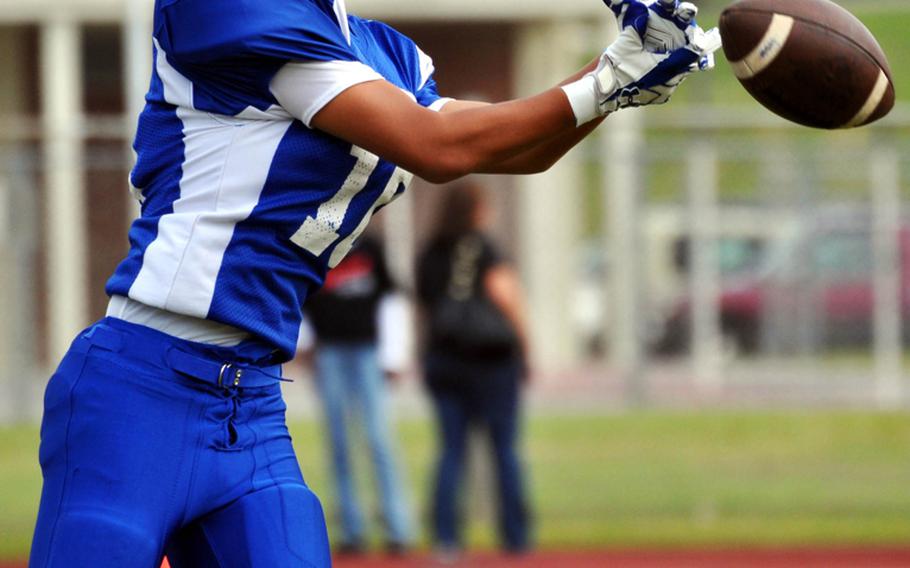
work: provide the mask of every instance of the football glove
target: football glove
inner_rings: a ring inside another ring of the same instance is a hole
[[[624,108],[667,103],[678,86],[693,72],[714,67],[714,53],[722,46],[718,29],[705,32],[696,23],[698,8],[692,3],[675,0],[656,0],[648,4],[637,0],[602,0],[617,16],[621,29],[619,37],[602,55],[597,69],[580,81],[564,87],[579,124]],[[591,97],[581,88],[593,84],[596,107],[592,112],[589,106]]]
[[[718,29],[705,32],[696,23],[698,8],[692,3],[673,0],[658,0],[648,4],[635,0],[604,0],[618,16],[621,28],[620,36],[605,52],[594,75],[597,81],[598,101],[604,114],[629,107],[666,103],[680,84],[694,71],[714,68],[714,51],[722,47]]]

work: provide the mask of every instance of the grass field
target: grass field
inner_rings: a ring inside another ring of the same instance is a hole
[[[525,437],[540,546],[551,549],[719,547],[868,546],[910,545],[910,417],[902,414],[816,413],[689,414],[639,413],[606,416],[541,417],[529,420]],[[21,559],[26,555],[40,484],[36,464],[36,428],[0,429],[0,559]],[[399,426],[418,510],[423,510],[433,443],[431,424],[411,420]],[[298,422],[292,428],[307,480],[331,509],[329,479],[318,425]],[[474,476],[474,497],[467,501],[473,518],[471,541],[475,547],[494,545],[490,508],[483,496],[490,494]]]

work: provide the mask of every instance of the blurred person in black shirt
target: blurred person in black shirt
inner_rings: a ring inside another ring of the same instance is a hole
[[[421,256],[418,266],[418,293],[427,328],[424,362],[425,382],[433,400],[438,420],[440,447],[433,497],[433,516],[435,544],[441,557],[457,556],[462,546],[457,499],[463,473],[468,432],[471,425],[482,425],[489,434],[497,478],[499,502],[499,528],[501,544],[506,551],[517,553],[526,551],[530,545],[529,518],[522,468],[516,449],[519,430],[519,407],[521,384],[527,373],[525,361],[525,320],[520,283],[516,272],[503,258],[484,231],[490,222],[491,210],[482,187],[472,182],[449,188],[442,202],[434,236]]]
[[[388,409],[386,380],[396,380],[406,357],[402,336],[405,317],[387,268],[382,246],[373,237],[365,236],[339,265],[330,271],[324,287],[308,301],[304,308],[312,336],[312,353],[307,348],[307,329],[302,334],[301,348],[307,360],[312,360],[316,382],[323,404],[334,472],[337,502],[341,523],[340,553],[356,553],[365,552],[367,530],[363,511],[358,497],[350,452],[349,429],[356,424],[362,425],[368,444],[381,506],[387,552],[402,553],[413,543],[412,525],[403,481],[398,468]],[[387,327],[399,329],[381,333]]]

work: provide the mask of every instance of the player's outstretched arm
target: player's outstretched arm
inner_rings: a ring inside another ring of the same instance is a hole
[[[534,174],[543,172],[547,170],[598,127],[603,121],[605,117],[601,117],[585,124],[569,130],[533,147],[477,173],[496,174]],[[441,109],[443,113],[455,112],[489,105],[489,103],[482,102],[454,100],[448,103]],[[599,58],[593,61],[578,73],[564,81],[561,86],[579,80],[586,74],[596,70]]]
[[[602,122],[602,117],[578,127],[568,126],[560,130],[559,134],[547,138],[542,142],[523,150],[508,158],[479,166],[472,173],[513,174],[532,174],[546,171],[571,149],[592,132]],[[465,116],[460,113],[491,106],[490,103],[454,100],[445,105],[440,112],[454,115],[449,118],[457,123]],[[594,60],[579,72],[563,81],[561,86],[578,80],[586,74],[591,72],[598,66],[598,60]]]
[[[585,124],[569,130],[528,149],[510,158],[479,170],[474,173],[493,174],[528,175],[545,172],[558,162],[561,158],[590,134],[602,123],[605,117],[601,117]],[[453,101],[445,106],[441,112],[445,113],[456,112],[467,109],[487,106],[491,103],[467,101]]]
[[[430,181],[444,183],[471,173],[535,173],[545,170],[592,131],[606,114],[626,107],[666,103],[689,72],[711,67],[711,54],[720,47],[718,33],[705,33],[694,23],[695,6],[675,0],[662,0],[666,13],[657,12],[638,0],[616,1],[623,29],[618,40],[605,51],[591,72],[581,72],[561,88],[553,88],[537,96],[491,105],[450,102],[441,114],[423,108],[396,87],[382,80],[361,83],[344,91],[316,114],[311,125],[366,149]]]
[[[576,117],[565,93],[559,87],[530,98],[439,113],[421,107],[396,87],[384,81],[373,81],[354,86],[340,94],[322,109],[311,121],[314,127],[359,146],[400,166],[431,182],[444,183],[474,172],[495,171],[498,166],[541,144],[576,130]]]

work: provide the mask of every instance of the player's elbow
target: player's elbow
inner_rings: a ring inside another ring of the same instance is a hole
[[[451,172],[429,171],[416,175],[432,184],[441,185],[450,183],[459,179],[468,174],[462,174]]]
[[[457,180],[469,174],[471,172],[460,169],[435,166],[431,166],[415,174],[419,177],[431,183],[440,185],[449,183]]]
[[[498,167],[491,168],[488,173],[498,173],[514,175],[535,175],[544,173],[550,170],[558,161],[558,159],[542,159],[532,156],[521,156],[516,159],[505,162]]]
[[[414,174],[431,183],[438,184],[450,183],[474,172],[477,167],[467,154],[456,148],[442,146],[438,147],[428,146],[423,148],[416,160],[412,170]]]
[[[530,175],[542,174],[550,170],[558,161],[558,159],[537,159],[535,160],[529,160],[524,166],[519,174]]]
[[[448,183],[470,174],[479,172],[490,159],[489,152],[475,130],[466,126],[464,122],[453,115],[436,113],[430,119],[420,130],[422,136],[418,139],[414,139],[410,148],[417,169],[410,170],[429,182],[439,184]]]

